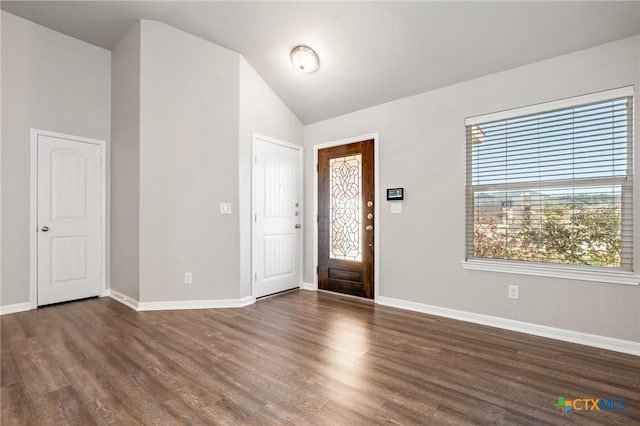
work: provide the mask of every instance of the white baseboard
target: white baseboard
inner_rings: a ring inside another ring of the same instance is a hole
[[[255,297],[251,296],[249,296],[239,299],[239,306],[236,307],[243,307],[248,306],[255,303],[256,301]]]
[[[238,308],[254,304],[256,299],[250,296],[239,299],[198,300],[184,301],[140,302],[112,289],[108,291],[108,296],[117,301],[137,311],[173,310],[200,309],[231,308]]]
[[[16,313],[31,310],[32,306],[30,302],[23,302],[25,303],[20,303],[9,305],[0,306],[0,315],[4,315]]]
[[[168,310],[193,309],[235,308],[241,308],[255,303],[255,299],[251,296],[239,299],[200,300],[192,301],[145,302],[140,302],[113,289],[107,289],[102,296],[111,298],[137,311]],[[0,315],[4,315],[31,310],[31,302],[26,302],[12,305],[0,306]]]
[[[256,300],[250,296],[239,299],[222,299],[200,300],[174,301],[144,302],[138,303],[138,311],[171,310],[200,309],[235,308],[239,308],[253,304]]]
[[[635,342],[563,329],[492,316],[457,310],[381,296],[376,299],[377,304],[450,318],[529,334],[574,343],[640,356],[640,342]]]
[[[313,291],[317,291],[318,289],[317,285],[312,283],[303,282],[300,288],[303,290]]]
[[[117,301],[135,310],[139,310],[138,309],[139,302],[136,300],[117,291],[112,289],[107,290],[107,296],[108,296]]]

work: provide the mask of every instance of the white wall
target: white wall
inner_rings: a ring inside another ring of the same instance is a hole
[[[303,125],[240,55],[160,23],[142,20],[115,48],[113,54],[113,175],[112,288],[142,302],[231,299],[249,296],[251,291],[251,149],[253,131],[302,145]],[[232,215],[219,215],[219,202],[232,202]],[[184,272],[192,272],[194,283],[187,285],[183,284]]]
[[[239,87],[240,99],[239,132],[239,186],[240,252],[240,296],[245,297],[251,295],[251,169],[252,135],[256,133],[290,143],[302,145],[303,141],[303,126],[300,121],[271,89],[244,58],[240,56],[240,70]]]
[[[634,37],[366,109],[329,120],[305,126],[305,195],[307,207],[313,204],[313,145],[374,132],[380,132],[380,186],[377,199],[381,201],[384,188],[405,186],[406,194],[402,215],[391,215],[387,201],[382,201],[380,227],[376,235],[380,250],[380,295],[410,301],[640,342],[640,287],[465,270],[460,266],[465,254],[465,117],[492,112],[629,85],[640,85],[640,37]],[[313,282],[312,232],[305,233],[305,282]],[[520,285],[520,301],[507,300],[507,284]],[[305,228],[311,231],[313,224],[312,209],[306,209]],[[639,213],[640,176],[636,175],[636,206]],[[636,242],[640,241],[639,225],[636,229]],[[636,141],[636,156],[640,151],[640,144]],[[636,119],[636,136],[639,128]]]
[[[235,299],[239,297],[238,155],[239,77],[239,54],[157,22],[141,21],[140,118],[140,302],[188,300]],[[232,202],[233,215],[219,215],[220,202]],[[193,272],[193,284],[183,283],[185,272]]]
[[[115,47],[112,51],[112,70],[111,177],[111,288],[135,300],[139,300],[139,223],[140,121],[140,25],[138,22]]]
[[[2,180],[2,269],[0,299],[1,306],[29,302],[30,170],[30,128],[34,128],[105,140],[109,150],[110,128],[110,52],[46,28],[2,11],[1,45],[2,51]]]

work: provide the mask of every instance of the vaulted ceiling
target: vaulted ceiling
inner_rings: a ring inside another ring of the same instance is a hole
[[[110,50],[139,18],[157,20],[241,53],[299,118],[304,123],[310,123],[389,101],[634,35],[640,33],[640,2],[548,2],[528,1],[506,2],[306,2],[119,1],[1,1],[2,9],[66,34]],[[289,50],[299,44],[309,45],[319,53],[321,68],[314,74],[298,74],[289,61]]]

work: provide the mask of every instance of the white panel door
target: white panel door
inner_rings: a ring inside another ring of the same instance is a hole
[[[95,144],[57,137],[37,135],[37,304],[42,305],[100,295],[103,288],[103,243],[102,238],[103,195],[102,146]]]
[[[300,250],[301,246],[302,202],[301,149],[256,138],[254,144],[254,203],[253,207],[254,217],[254,270],[253,297],[259,297],[299,287],[301,283],[301,267]]]

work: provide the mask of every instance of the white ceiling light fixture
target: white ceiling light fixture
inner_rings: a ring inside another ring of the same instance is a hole
[[[307,46],[300,45],[292,48],[290,55],[291,61],[295,68],[299,71],[303,73],[311,73],[315,71],[319,68],[319,58],[317,54],[314,50]]]

